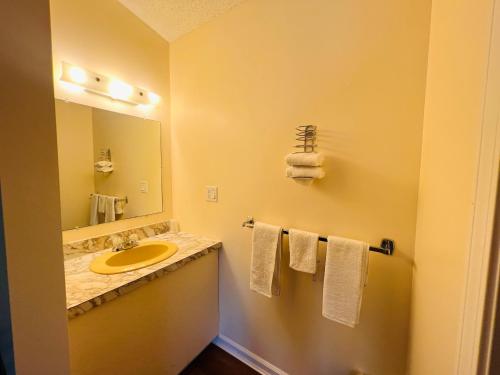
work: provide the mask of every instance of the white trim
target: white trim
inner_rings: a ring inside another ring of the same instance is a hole
[[[214,344],[255,370],[261,374],[266,375],[289,375],[287,373],[267,361],[224,335],[220,334],[213,340],[213,344]]]
[[[456,373],[460,375],[476,374],[478,368],[486,293],[488,282],[488,271],[491,248],[499,167],[500,143],[499,111],[500,107],[500,10],[496,3],[493,9],[492,29],[490,41],[490,51],[481,130],[481,142],[479,154],[477,179],[472,226],[471,239],[466,264],[466,280],[462,311],[462,317],[458,347],[459,353]]]

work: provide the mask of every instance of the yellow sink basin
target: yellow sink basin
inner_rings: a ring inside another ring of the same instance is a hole
[[[177,252],[178,248],[175,244],[163,241],[149,241],[130,249],[117,252],[113,252],[107,253],[95,258],[92,262],[90,266],[91,271],[101,274],[113,274],[127,272],[149,266],[164,260],[170,257]]]

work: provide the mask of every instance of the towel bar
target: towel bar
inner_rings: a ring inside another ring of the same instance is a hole
[[[122,198],[117,197],[118,202],[119,201],[123,201],[128,204],[128,196],[125,196]],[[89,199],[95,194],[91,193],[89,197]],[[97,192],[96,194],[98,194]]]
[[[380,247],[376,247],[370,246],[369,249],[371,251],[381,253],[385,255],[393,255],[394,250],[395,248],[394,241],[390,239],[382,239]],[[254,227],[254,219],[249,217],[242,225],[243,227],[252,228]],[[327,242],[327,237],[323,236],[319,236],[319,241],[323,242]],[[288,235],[289,232],[288,229],[283,229],[282,232]]]

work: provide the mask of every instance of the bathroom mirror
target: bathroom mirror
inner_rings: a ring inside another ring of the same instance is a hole
[[[72,229],[161,212],[162,208],[161,163],[161,129],[159,122],[56,99],[56,115],[62,223],[63,230]]]

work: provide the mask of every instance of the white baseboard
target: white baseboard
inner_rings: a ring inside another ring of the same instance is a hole
[[[213,343],[242,362],[261,374],[266,375],[288,375],[287,373],[267,361],[261,357],[235,342],[229,338],[221,334],[219,334],[213,341]]]

